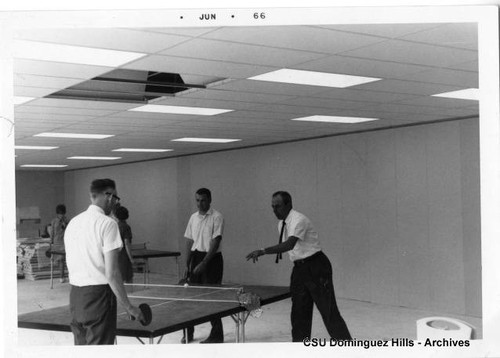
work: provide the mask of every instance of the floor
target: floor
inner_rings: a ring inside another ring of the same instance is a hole
[[[423,317],[440,316],[439,313],[344,299],[338,299],[338,306],[353,336],[357,339],[386,339],[407,337],[405,338],[416,339],[416,320]],[[262,315],[258,318],[249,317],[245,328],[247,342],[287,342],[291,341],[289,317],[291,301],[288,299],[283,301],[264,306]],[[58,279],[54,280],[54,288],[50,290],[50,280],[31,281],[21,278],[18,282],[18,314],[25,313],[69,304],[69,283],[60,283]],[[29,329],[19,329],[19,346],[59,345],[73,345],[72,333],[45,331]],[[315,309],[313,322],[312,337],[328,337],[318,312]],[[234,322],[228,317],[223,319],[226,342],[235,342]],[[477,338],[482,338],[482,320],[476,317],[460,316],[452,316],[469,323],[477,328],[476,332]],[[210,323],[196,326],[194,345],[208,336],[210,328]],[[170,284],[177,282],[177,277],[150,273],[150,282]],[[161,344],[179,343],[182,336],[181,331],[163,337]],[[126,337],[117,337],[117,344],[141,344],[137,339]],[[137,276],[137,282],[142,283],[142,276]]]

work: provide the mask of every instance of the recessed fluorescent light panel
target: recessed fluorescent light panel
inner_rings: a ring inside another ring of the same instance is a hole
[[[187,142],[211,143],[228,143],[232,142],[241,141],[241,139],[232,139],[212,138],[204,138],[184,137],[186,138],[181,138],[172,140],[172,141]]]
[[[287,69],[286,69],[279,70],[252,77],[247,79],[255,80],[296,84],[316,86],[320,86],[340,88],[344,88],[380,80],[380,78],[362,77],[356,76],[321,72]]]
[[[26,165],[21,165],[21,167],[38,168],[61,168],[69,166],[67,165],[53,165],[35,164],[24,164]]]
[[[352,117],[329,116],[313,115],[315,116],[311,116],[291,119],[297,121],[323,122],[336,123],[358,123],[377,120],[379,119],[375,118]]]
[[[114,160],[121,159],[121,157],[114,157],[96,156],[71,156],[73,157],[69,157],[66,159],[84,160]]]
[[[149,104],[134,108],[128,110],[131,111],[146,112],[163,113],[176,114],[197,115],[202,115],[209,116],[216,115],[233,111],[228,109],[205,108],[199,107],[191,107],[175,106],[159,105]]]
[[[479,100],[479,89],[473,88],[469,88],[469,89],[447,92],[433,95],[433,96],[438,97],[452,98],[456,99],[475,100]]]
[[[141,53],[131,52],[75,46],[39,42],[18,40],[14,44],[14,58],[18,58],[38,60],[89,65],[116,67],[145,56],[147,54]]]
[[[45,133],[40,133],[33,136],[37,137],[41,137],[62,138],[66,138],[87,139],[102,139],[112,137],[115,135],[96,134],[92,134],[72,133],[65,133],[47,132],[43,132]]]
[[[156,153],[173,151],[173,149],[155,149],[137,148],[118,148],[120,149],[111,150],[114,152],[137,152],[152,153]]]
[[[13,99],[13,103],[14,105],[18,105],[23,104],[36,98],[32,97],[27,97],[19,96],[15,96]]]
[[[59,148],[60,147],[52,146],[28,146],[16,145],[15,147],[16,151],[17,149],[22,150],[50,150]]]

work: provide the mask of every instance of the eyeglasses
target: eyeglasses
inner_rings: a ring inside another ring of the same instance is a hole
[[[112,196],[112,199],[113,197],[116,201],[120,201],[120,197],[119,197],[116,195],[112,193],[106,192],[103,194]]]

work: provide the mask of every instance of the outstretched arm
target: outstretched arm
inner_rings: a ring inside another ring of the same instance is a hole
[[[287,240],[279,244],[267,248],[259,249],[261,250],[256,250],[247,255],[246,258],[248,260],[252,259],[254,263],[258,261],[258,257],[268,254],[274,254],[281,253],[289,251],[293,249],[299,237],[289,236]]]

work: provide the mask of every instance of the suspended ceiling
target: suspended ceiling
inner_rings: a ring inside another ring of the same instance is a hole
[[[24,30],[16,32],[15,40],[144,53],[142,57],[115,67],[40,60],[33,56],[19,56],[14,59],[14,95],[34,99],[15,106],[15,146],[56,146],[51,150],[16,149],[16,170],[27,164],[67,165],[59,170],[69,170],[282,142],[365,130],[478,116],[478,101],[436,97],[431,95],[478,87],[477,25],[470,23],[458,24],[412,24],[183,28]],[[55,94],[73,87],[85,86],[93,78],[106,76],[117,71],[153,73],[158,72],[179,74],[186,84],[201,84],[206,88],[193,88],[148,100],[149,104],[224,109],[232,111],[211,116],[130,111],[146,103],[110,100],[105,98],[81,99],[53,98]],[[248,78],[286,68],[291,69],[379,78],[379,80],[346,88],[281,83],[252,80]],[[378,118],[372,121],[350,124],[344,123],[306,122],[291,120],[314,115]],[[33,136],[43,132],[83,133],[114,135],[104,139],[47,138]],[[184,137],[227,138],[240,140],[230,143],[191,143],[172,141]],[[162,153],[113,152],[117,148],[172,149]],[[73,156],[103,156],[122,157],[111,161],[67,159]]]

